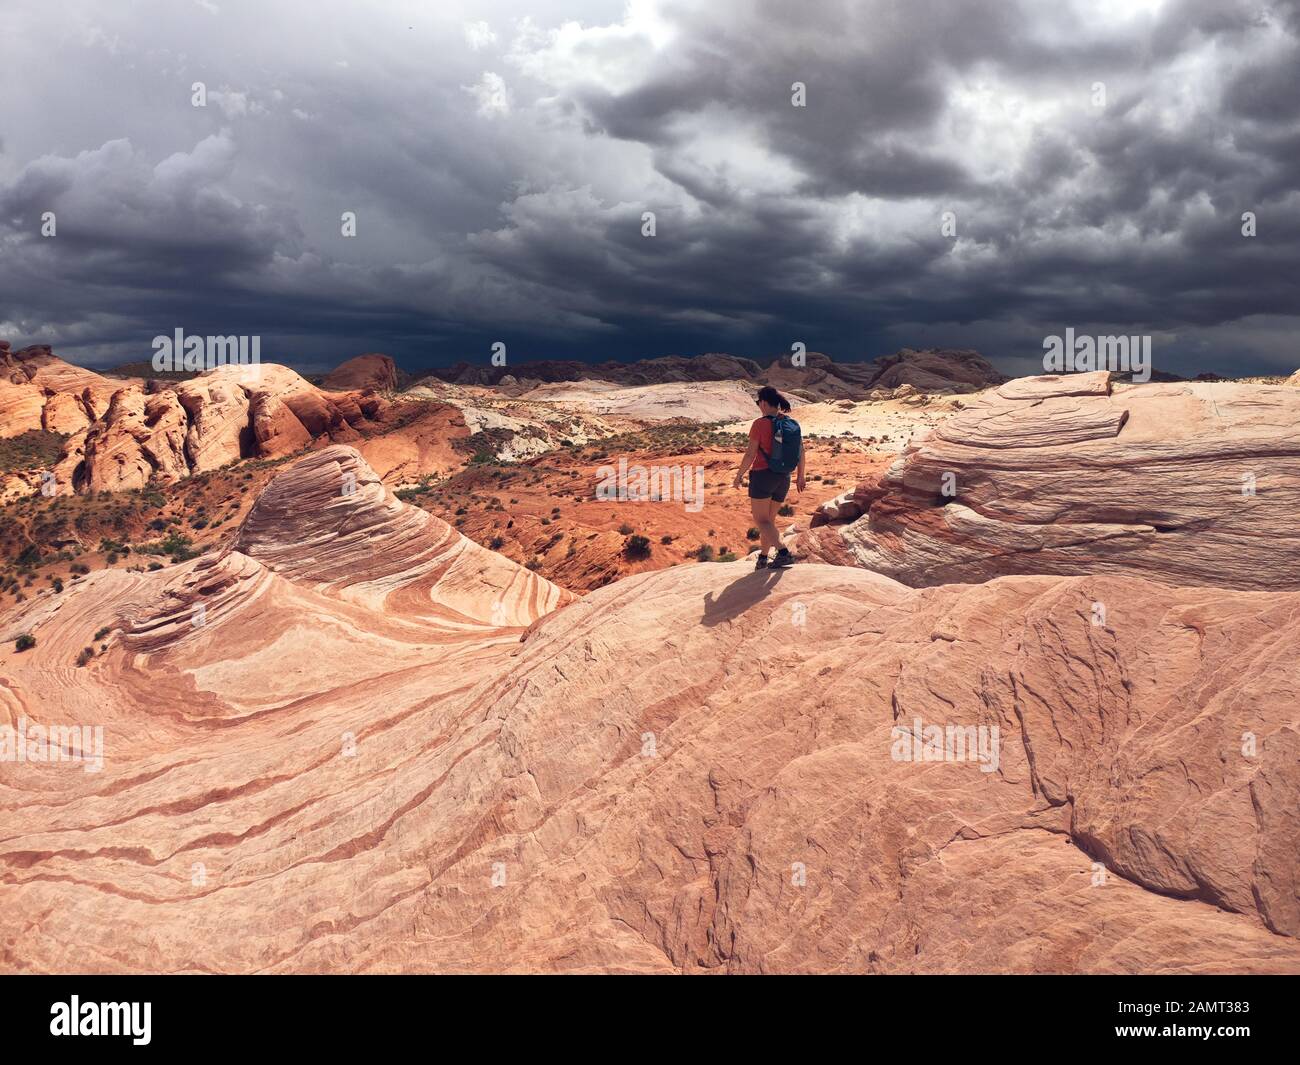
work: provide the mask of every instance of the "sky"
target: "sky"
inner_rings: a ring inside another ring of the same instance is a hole
[[[1034,373],[1049,334],[1150,335],[1156,371],[1290,374],[1300,363],[1300,0],[765,0],[498,2],[356,0],[2,0],[0,33],[0,339],[51,344],[60,355],[92,367],[150,358],[157,334],[260,335],[263,357],[314,371],[368,350],[390,353],[407,369],[490,360],[494,344],[505,343],[508,364],[539,358],[622,359],[721,351],[768,361],[800,344],[843,360],[869,359],[906,347],[974,347],[1009,373]]]

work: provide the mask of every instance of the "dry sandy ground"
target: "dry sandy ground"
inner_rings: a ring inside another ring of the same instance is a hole
[[[708,448],[678,453],[637,449],[600,459],[559,450],[510,468],[474,466],[413,501],[443,518],[476,542],[493,548],[569,590],[584,592],[626,575],[691,562],[701,545],[709,545],[717,558],[727,550],[741,557],[758,545],[746,537],[753,522],[746,490],[731,487],[740,456],[739,448]],[[807,489],[801,496],[793,487],[787,500],[794,513],[779,518],[778,527],[807,526],[814,510],[826,499],[852,488],[861,479],[880,474],[891,459],[814,441],[810,445]],[[645,501],[597,498],[597,488],[608,473],[617,470],[620,457],[632,468],[677,468],[702,472],[704,493],[699,507],[686,500]],[[649,558],[627,558],[624,550],[630,535],[644,535],[651,541]]]

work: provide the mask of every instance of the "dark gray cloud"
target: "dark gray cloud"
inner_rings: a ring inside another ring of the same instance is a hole
[[[932,342],[978,347],[1013,370],[1032,367],[1044,335],[1062,330],[1152,333],[1160,369],[1287,373],[1300,364],[1293,340],[1300,270],[1300,23],[1297,4],[1217,0],[932,0],[785,2],[758,0],[434,4],[392,0],[364,5],[296,0],[50,4],[9,0],[0,16],[10,55],[41,55],[40,73],[18,62],[0,68],[0,337],[47,343],[90,363],[143,358],[157,332],[262,333],[265,353],[311,367],[366,350],[387,350],[410,367],[487,355],[503,339],[512,357],[620,357],[721,350],[763,358],[799,342],[850,359]],[[342,212],[357,213],[357,237],[341,235]],[[45,211],[57,216],[57,237],[39,235]],[[207,107],[191,106],[192,83],[206,84]],[[656,213],[657,235],[641,236],[643,211]],[[807,107],[791,106],[792,83],[806,85]],[[1243,211],[1257,216],[1258,236],[1242,236]],[[956,219],[956,239],[940,232],[945,211]]]

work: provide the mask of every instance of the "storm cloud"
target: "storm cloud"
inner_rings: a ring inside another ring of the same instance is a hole
[[[264,355],[313,369],[366,350],[386,350],[409,368],[489,357],[493,342],[506,341],[512,362],[541,357],[620,358],[719,351],[767,359],[800,342],[843,359],[874,357],[902,346],[975,346],[1013,373],[1039,364],[1043,336],[1063,331],[1152,334],[1157,370],[1287,374],[1300,365],[1295,336],[1300,270],[1300,4],[1236,0],[910,0],[906,2],[731,0],[533,3],[330,2],[299,0],[108,3],[7,0],[0,21],[10,60],[0,71],[0,338],[43,344],[91,365],[145,358],[156,333],[261,333]],[[344,212],[355,212],[356,236],[343,235]]]

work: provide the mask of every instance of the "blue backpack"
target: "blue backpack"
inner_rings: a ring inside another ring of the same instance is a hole
[[[801,429],[798,423],[787,414],[781,413],[770,417],[773,427],[772,454],[764,453],[769,469],[778,474],[790,474],[798,468],[802,449]]]

